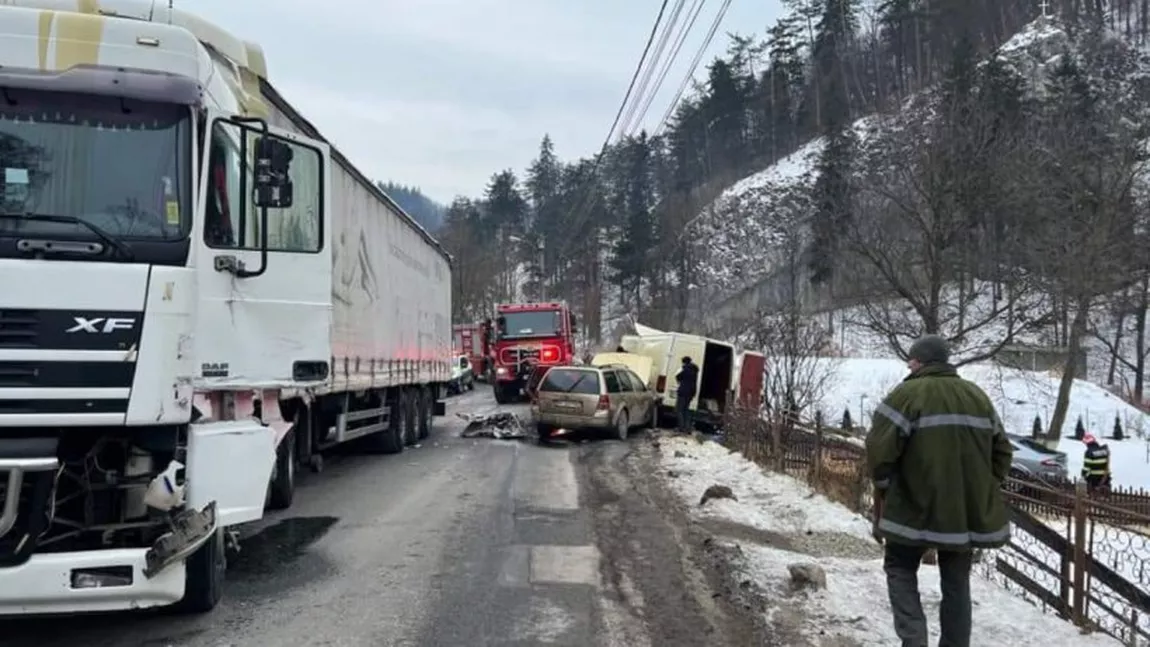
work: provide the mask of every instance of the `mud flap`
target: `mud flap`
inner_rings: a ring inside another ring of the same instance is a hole
[[[145,555],[146,566],[143,573],[149,579],[174,563],[185,559],[197,550],[207,540],[214,536],[217,525],[217,510],[215,502],[211,502],[202,510],[186,509],[175,515],[172,520],[170,531],[159,537]]]

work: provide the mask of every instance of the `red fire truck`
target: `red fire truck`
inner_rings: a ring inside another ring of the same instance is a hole
[[[471,364],[472,372],[476,379],[484,380],[489,378],[490,335],[491,321],[473,323],[455,324],[453,328],[453,346],[455,355],[468,357]]]
[[[537,365],[561,365],[573,363],[574,355],[574,336],[576,332],[576,320],[565,302],[538,302],[540,303],[501,304],[496,307],[491,355],[494,372],[494,393],[496,401],[501,404],[519,400],[531,370]]]

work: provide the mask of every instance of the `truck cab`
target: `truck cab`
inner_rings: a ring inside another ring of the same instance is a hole
[[[520,400],[533,367],[571,364],[574,359],[574,336],[576,332],[576,319],[564,302],[541,302],[539,303],[503,304],[497,306],[492,329],[492,363],[494,370],[494,395],[499,404]]]
[[[331,152],[325,143],[269,126],[254,81],[267,73],[259,49],[165,3],[138,1],[11,0],[0,5],[0,499],[0,615],[105,611],[181,604],[189,611],[207,611],[220,599],[226,529],[259,518],[272,497],[279,448],[294,422],[279,406],[283,393],[321,385],[329,374],[332,257],[330,245],[328,173]]]

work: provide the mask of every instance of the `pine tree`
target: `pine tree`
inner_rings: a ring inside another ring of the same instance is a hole
[[[850,412],[849,408],[845,408],[842,416],[841,423],[841,428],[845,431],[853,431],[853,423]]]
[[[1116,414],[1114,424],[1112,437],[1116,440],[1124,440],[1124,432],[1122,427],[1120,418],[1118,414]]]
[[[1033,422],[1032,429],[1032,438],[1038,439],[1042,438],[1044,434],[1044,428],[1040,416],[1036,414]]]
[[[1079,416],[1076,424],[1074,434],[1074,438],[1078,440],[1082,440],[1086,434],[1086,429],[1083,422],[1081,416]]]

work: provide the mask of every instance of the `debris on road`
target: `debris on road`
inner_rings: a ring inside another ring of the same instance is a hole
[[[461,433],[461,437],[466,438],[488,437],[498,439],[523,439],[528,437],[526,427],[520,419],[511,411],[495,411],[471,414],[461,412],[456,414],[460,418],[466,421],[467,425]]]

